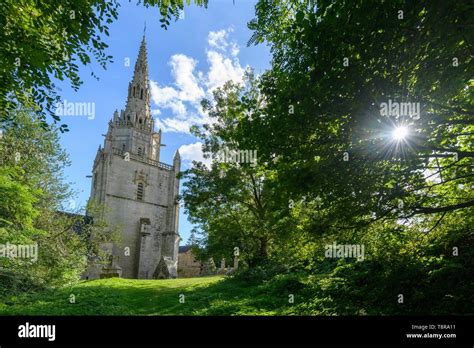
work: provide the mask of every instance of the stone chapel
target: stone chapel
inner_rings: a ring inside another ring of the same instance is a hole
[[[109,265],[105,266],[91,265],[84,278],[91,279],[116,276],[127,278],[144,279],[177,278],[177,271],[179,239],[178,227],[179,219],[179,204],[178,200],[179,182],[177,175],[180,170],[180,154],[176,152],[172,165],[160,162],[160,153],[162,133],[154,131],[154,121],[151,115],[146,40],[143,36],[134,70],[133,78],[129,84],[125,110],[115,111],[109,123],[103,147],[99,146],[93,165],[91,194],[90,198],[105,207],[104,217],[108,225],[120,231],[121,239],[119,244],[110,246],[111,255]]]

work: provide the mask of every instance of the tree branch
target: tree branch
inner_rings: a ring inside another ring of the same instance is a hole
[[[431,214],[435,213],[452,211],[469,207],[474,206],[474,200],[458,204],[445,206],[443,207],[415,207],[415,210],[413,215],[420,214]]]

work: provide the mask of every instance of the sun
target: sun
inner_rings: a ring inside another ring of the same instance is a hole
[[[392,135],[393,139],[397,141],[401,141],[405,139],[407,136],[409,132],[408,133],[408,128],[403,126],[398,126],[400,127],[396,127],[392,132]]]

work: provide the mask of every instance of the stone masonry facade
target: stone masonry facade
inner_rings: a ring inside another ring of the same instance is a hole
[[[99,147],[93,166],[92,185],[90,198],[104,207],[104,217],[111,229],[117,229],[121,235],[121,241],[110,248],[112,253],[109,266],[91,265],[85,277],[89,279],[105,277],[109,275],[138,279],[169,278],[177,278],[177,272],[179,237],[178,227],[179,223],[179,204],[178,200],[179,184],[177,177],[181,164],[179,152],[176,152],[172,165],[160,162],[160,153],[162,133],[154,131],[154,123],[150,110],[150,95],[146,46],[145,38],[143,38],[136,63],[132,80],[129,85],[126,107],[121,112],[115,111],[112,119],[109,123],[103,147]]]

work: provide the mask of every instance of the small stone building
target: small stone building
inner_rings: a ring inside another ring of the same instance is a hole
[[[191,246],[179,246],[178,263],[178,278],[185,278],[196,277],[200,276],[203,266],[201,262],[196,259],[196,255],[192,252]]]
[[[202,261],[198,260],[196,256],[193,252],[191,246],[187,245],[187,246],[179,246],[178,263],[178,278],[186,278],[204,276],[209,276],[219,274],[228,274],[228,271],[232,268],[226,268],[225,263],[225,259],[222,259],[219,268],[217,268],[213,259],[213,257],[206,261]]]

